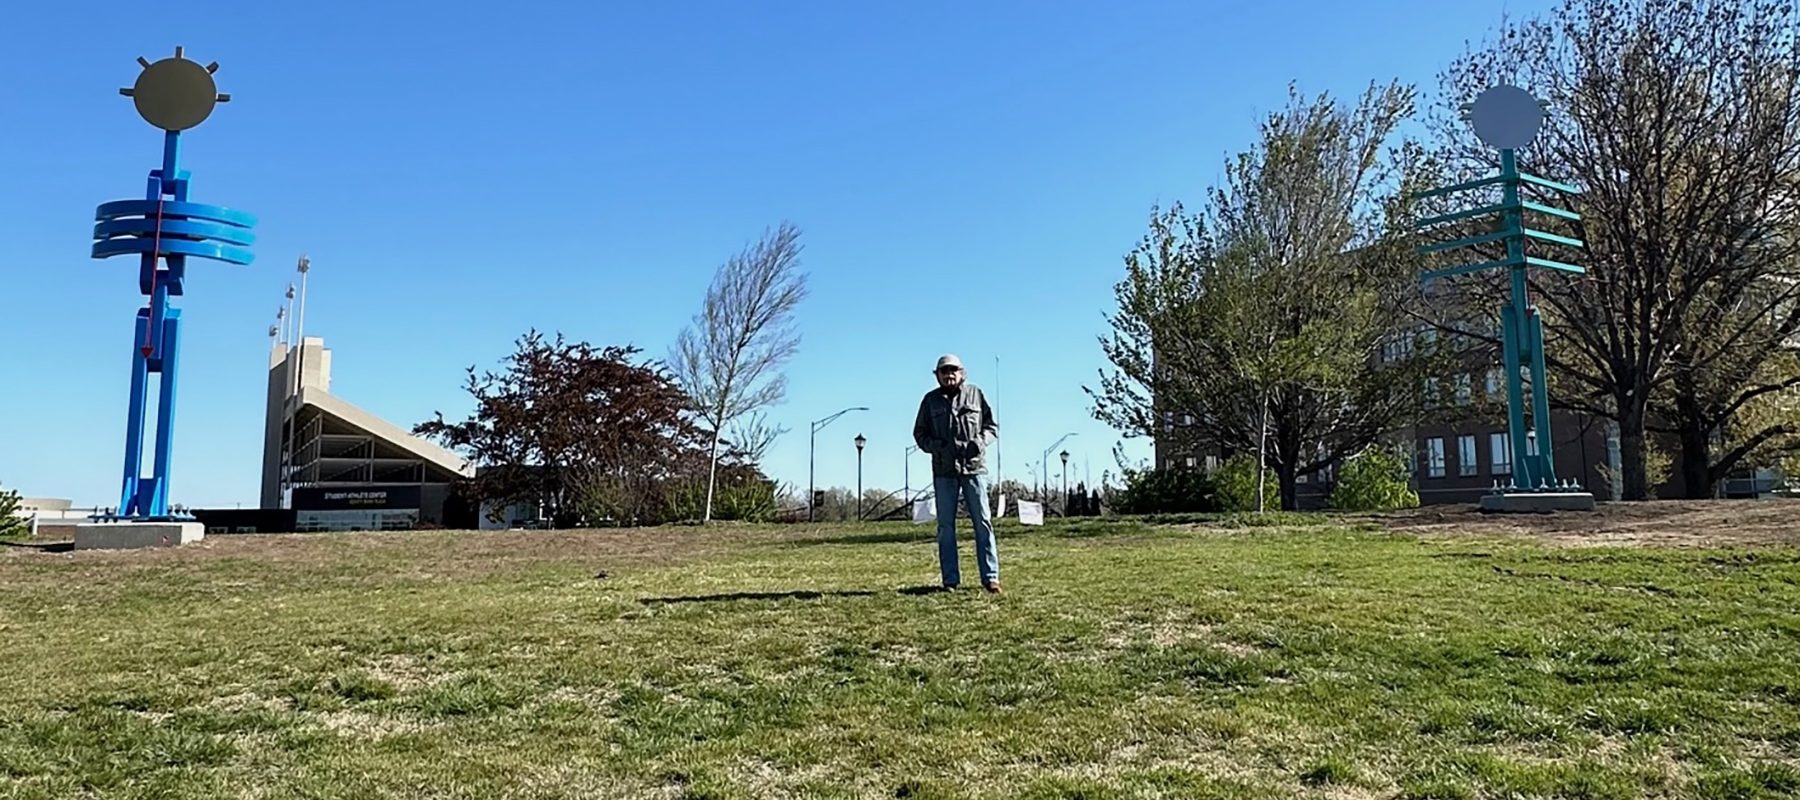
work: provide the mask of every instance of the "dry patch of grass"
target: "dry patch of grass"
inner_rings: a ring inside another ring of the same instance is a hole
[[[1534,515],[1489,515],[1467,506],[1432,506],[1401,513],[1353,518],[1393,531],[1422,534],[1535,539],[1550,545],[1578,547],[1792,547],[1800,545],[1800,499],[1779,498],[1756,500],[1665,501],[1629,503],[1601,503],[1595,512]]]

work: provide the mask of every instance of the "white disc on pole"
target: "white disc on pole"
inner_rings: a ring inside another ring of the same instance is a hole
[[[1530,143],[1538,133],[1545,119],[1545,111],[1537,99],[1523,89],[1508,85],[1496,85],[1482,92],[1469,108],[1469,119],[1477,136],[1486,144],[1501,149],[1519,149]]]

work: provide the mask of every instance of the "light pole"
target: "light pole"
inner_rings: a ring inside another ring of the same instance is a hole
[[[1064,435],[1055,442],[1043,452],[1040,462],[1042,473],[1042,480],[1040,484],[1043,494],[1047,495],[1048,491],[1048,473],[1047,469],[1049,456],[1056,451],[1057,447],[1069,438],[1076,436],[1076,433],[1072,432]]]
[[[291,343],[294,324],[294,307],[296,296],[295,284],[289,283],[285,295],[285,304],[278,312],[278,320],[283,322],[282,340],[284,344]]]
[[[292,508],[291,494],[295,482],[294,478],[295,438],[298,434],[295,423],[298,412],[298,398],[303,386],[304,352],[304,321],[307,281],[310,270],[310,259],[303,254],[299,259],[296,268],[301,280],[298,298],[298,312],[291,338],[295,350],[288,354],[295,358],[291,361],[284,356],[284,366],[293,372],[293,379],[288,388],[289,395],[284,404],[287,416],[286,423],[287,432],[286,463],[284,467],[284,485],[287,507]],[[293,299],[293,287],[289,285],[289,300]]]
[[[1069,496],[1067,486],[1068,464],[1070,457],[1068,450],[1063,450],[1060,454],[1062,466],[1062,483],[1063,513],[1067,517]]]
[[[863,435],[859,433],[854,440],[857,453],[857,520],[862,522],[863,514],[863,499],[862,472],[863,452],[867,441]]]
[[[814,472],[816,445],[816,434],[833,421],[845,414],[854,411],[868,411],[868,407],[850,407],[811,423],[811,429],[809,439],[809,483],[808,506],[808,522],[815,521],[815,494],[816,490]]]

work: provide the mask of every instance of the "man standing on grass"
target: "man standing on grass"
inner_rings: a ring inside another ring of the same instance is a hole
[[[968,383],[959,357],[946,354],[938,360],[935,371],[938,387],[924,395],[915,423],[914,436],[918,448],[932,456],[940,569],[944,587],[951,590],[961,584],[956,535],[956,514],[959,494],[972,522],[978,564],[983,587],[990,592],[1000,592],[997,556],[994,537],[981,476],[985,471],[985,451],[998,432],[993,412],[980,388]]]

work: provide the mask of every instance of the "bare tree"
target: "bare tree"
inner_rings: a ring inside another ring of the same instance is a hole
[[[1456,61],[1442,79],[1451,107],[1496,82],[1514,82],[1549,100],[1552,112],[1540,137],[1520,154],[1522,168],[1582,188],[1572,235],[1585,241],[1586,279],[1551,274],[1531,287],[1545,309],[1547,357],[1563,390],[1552,394],[1559,405],[1612,418],[1619,426],[1624,498],[1642,499],[1650,495],[1647,430],[1675,436],[1686,493],[1705,496],[1719,478],[1760,447],[1779,443],[1800,430],[1784,419],[1748,431],[1739,412],[1760,399],[1800,385],[1800,376],[1774,368],[1800,328],[1800,194],[1792,190],[1800,176],[1800,65],[1793,0],[1563,0],[1551,15],[1506,27],[1498,39]],[[1447,163],[1465,173],[1492,171],[1494,157],[1446,107],[1437,120]],[[1713,451],[1724,432],[1734,429],[1737,441]]]
[[[799,229],[785,222],[721,265],[706,294],[703,308],[678,338],[670,358],[674,375],[691,398],[697,416],[712,433],[704,521],[711,522],[721,440],[728,426],[785,399],[786,381],[779,368],[798,350],[799,337],[793,326],[794,311],[806,295],[806,275],[799,270],[801,250]],[[751,417],[748,426],[738,427],[738,452],[763,451],[780,431],[769,428],[759,417]]]
[[[746,414],[732,424],[728,440],[729,447],[739,461],[751,465],[760,464],[764,459],[768,450],[784,429],[769,422],[766,415],[759,411]]]

